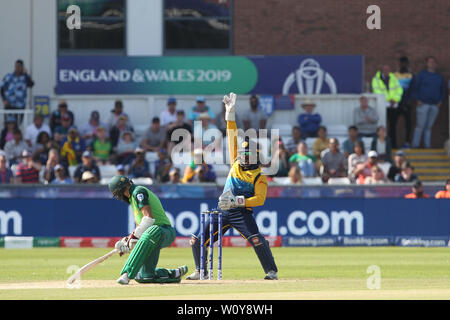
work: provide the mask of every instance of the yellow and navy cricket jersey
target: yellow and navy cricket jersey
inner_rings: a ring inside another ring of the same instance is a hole
[[[265,175],[262,175],[261,168],[259,167],[255,169],[245,170],[244,171],[237,160],[237,127],[235,121],[227,121],[227,135],[230,157],[232,163],[231,168],[225,183],[224,192],[230,189],[234,196],[245,196],[245,207],[250,209],[253,207],[263,205],[265,201],[267,192],[267,179]]]

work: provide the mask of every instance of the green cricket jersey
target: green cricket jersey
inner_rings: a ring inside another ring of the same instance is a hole
[[[161,203],[159,199],[155,194],[145,187],[141,186],[132,185],[129,191],[131,195],[130,201],[134,214],[136,223],[140,224],[143,215],[140,209],[148,204],[150,206],[153,218],[155,220],[154,224],[159,226],[164,225],[171,225],[170,221],[166,215]]]

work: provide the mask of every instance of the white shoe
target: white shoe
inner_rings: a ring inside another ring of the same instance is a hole
[[[125,273],[121,275],[117,280],[118,283],[123,285],[127,285],[130,281],[129,277],[128,279],[128,275],[129,274]]]
[[[276,272],[271,270],[271,271],[268,272],[264,279],[267,280],[278,280],[277,274]]]

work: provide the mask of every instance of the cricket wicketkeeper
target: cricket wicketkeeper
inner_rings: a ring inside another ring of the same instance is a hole
[[[156,268],[161,248],[170,246],[175,239],[176,233],[165,213],[159,198],[147,188],[135,185],[132,180],[124,176],[116,175],[111,180],[109,184],[109,188],[115,198],[131,205],[133,210],[137,227],[129,236],[122,239],[115,244],[115,248],[120,250],[120,255],[131,252],[120,274],[121,274],[117,282],[121,284],[128,284],[131,278],[140,283],[169,283],[180,282],[182,276],[186,274],[188,269],[186,265],[180,267],[176,269]]]
[[[236,95],[230,92],[230,96],[224,96],[223,102],[226,108],[225,120],[227,121],[227,137],[231,163],[231,168],[225,184],[224,191],[219,200],[218,205],[222,212],[223,216],[223,227],[222,234],[232,227],[236,229],[253,247],[266,275],[264,279],[269,280],[277,280],[277,268],[267,240],[260,234],[255,220],[253,216],[253,207],[260,206],[264,204],[267,192],[267,181],[266,176],[261,174],[261,168],[259,160],[259,151],[256,143],[251,143],[250,139],[246,139],[242,144],[240,149],[237,148],[237,126],[235,120],[235,107]],[[195,272],[188,276],[186,280],[196,280],[200,279],[200,235],[193,235],[191,241],[192,250],[196,268]],[[199,230],[205,234],[205,246],[209,246],[209,220],[205,225],[205,230]],[[216,241],[219,233],[215,232],[213,241]],[[217,229],[217,220],[214,224],[215,231]],[[205,267],[205,275],[208,273]]]

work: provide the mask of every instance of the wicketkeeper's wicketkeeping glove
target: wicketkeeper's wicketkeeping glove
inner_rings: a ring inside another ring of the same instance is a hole
[[[219,197],[219,200],[218,205],[220,209],[225,210],[229,210],[233,208],[240,207],[245,207],[245,197],[243,196],[235,196],[230,192],[232,191],[228,190]]]
[[[229,95],[229,97],[225,95],[223,99],[223,103],[225,104],[226,113],[225,114],[225,120],[228,121],[235,121],[235,110],[236,94],[235,94],[231,92]]]

